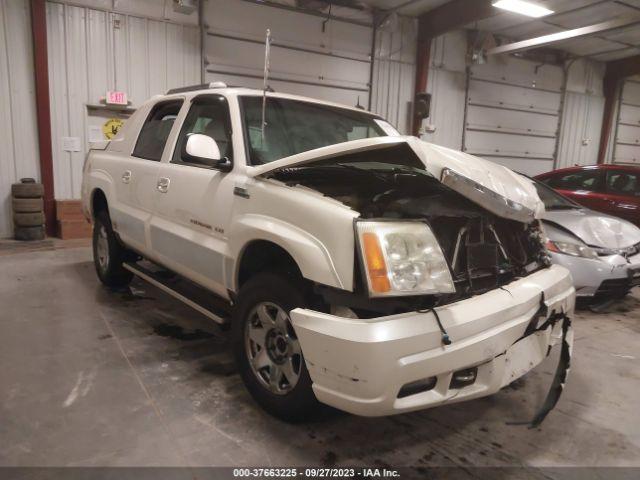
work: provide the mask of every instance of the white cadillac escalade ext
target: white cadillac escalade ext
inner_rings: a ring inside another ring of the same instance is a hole
[[[124,287],[136,272],[151,282],[154,276],[138,264],[161,268],[229,306],[230,317],[209,315],[222,322],[230,322],[235,355],[244,383],[259,404],[274,415],[291,420],[305,418],[316,409],[318,401],[355,414],[373,416],[399,413],[493,394],[539,364],[557,343],[563,349],[558,370],[545,407],[548,412],[558,398],[568,369],[575,292],[567,269],[550,265],[539,220],[544,210],[532,183],[506,168],[475,157],[398,134],[390,124],[370,112],[312,99],[268,92],[263,109],[263,91],[214,84],[175,90],[151,99],[135,112],[115,138],[91,150],[85,163],[82,189],[84,213],[94,224],[93,244],[95,265],[100,280],[109,287]],[[203,303],[174,290],[175,295],[206,314]]]

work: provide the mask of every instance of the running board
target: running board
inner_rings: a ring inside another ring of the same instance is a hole
[[[215,294],[201,287],[166,270],[153,270],[154,265],[147,262],[151,268],[148,268],[138,262],[124,262],[123,267],[137,276],[172,296],[197,311],[216,322],[220,324],[225,324],[229,322],[230,314],[228,305],[225,309],[226,301]]]

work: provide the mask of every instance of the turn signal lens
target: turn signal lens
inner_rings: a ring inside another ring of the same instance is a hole
[[[371,232],[367,232],[362,235],[363,245],[368,272],[369,272],[370,286],[373,291],[377,293],[387,293],[390,289],[390,283],[387,275],[387,271],[383,253],[377,235]]]
[[[547,250],[555,253],[559,253],[559,249],[556,246],[551,240],[547,240],[546,245]]]

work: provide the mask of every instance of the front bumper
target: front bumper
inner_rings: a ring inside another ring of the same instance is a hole
[[[575,292],[569,272],[565,268],[554,265],[503,287],[472,298],[437,308],[437,313],[452,341],[451,345],[442,345],[440,329],[432,312],[414,312],[372,319],[354,319],[338,317],[310,310],[296,309],[291,312],[291,319],[302,348],[316,396],[321,402],[352,413],[367,416],[379,416],[399,413],[486,396],[496,392],[535,367],[547,356],[550,347],[558,343],[562,336],[560,322],[523,337],[533,318],[541,326],[554,312],[572,315],[575,302]],[[398,398],[402,386],[430,377],[436,377],[436,385],[430,390]],[[477,366],[477,376],[474,383],[460,388],[450,388],[454,372]],[[536,315],[545,310],[547,317]],[[542,299],[547,309],[541,309]]]
[[[571,273],[573,278],[577,296],[582,297],[602,296],[613,297],[627,293],[632,287],[640,283],[640,253],[627,259],[620,255],[613,255],[592,259],[551,252],[552,263],[566,267]]]

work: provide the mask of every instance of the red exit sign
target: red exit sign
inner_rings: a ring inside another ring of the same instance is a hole
[[[124,106],[128,105],[127,95],[126,92],[118,91],[107,91],[106,96],[106,104],[117,105],[124,105]]]

